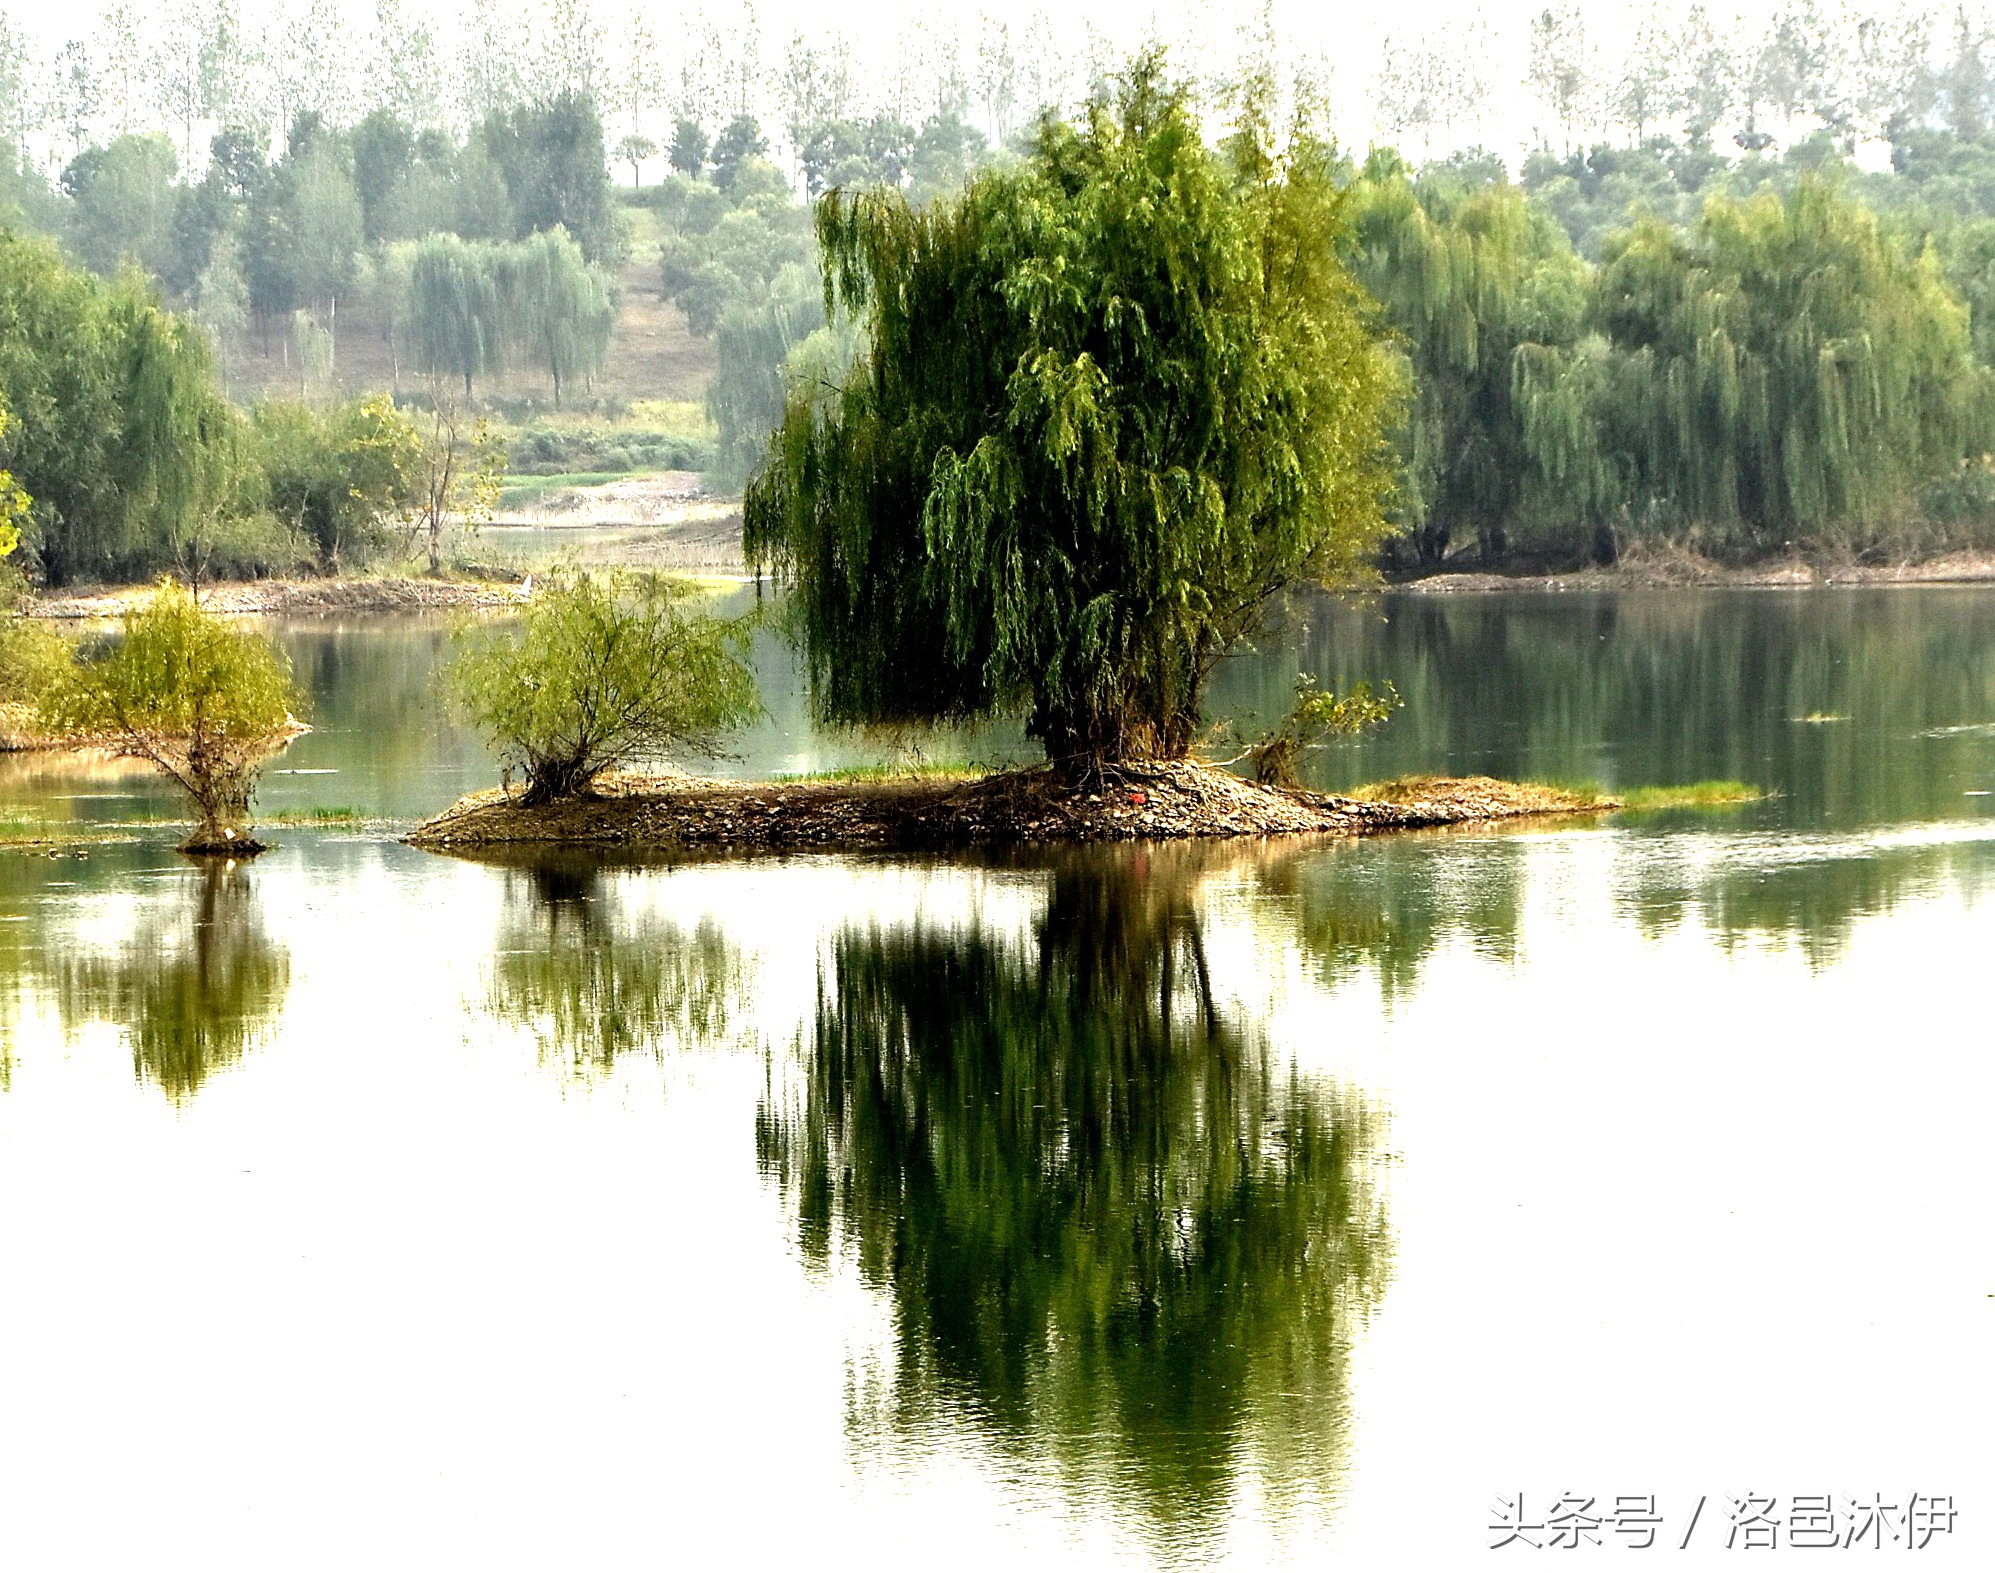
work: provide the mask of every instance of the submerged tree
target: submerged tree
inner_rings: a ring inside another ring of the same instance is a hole
[[[1058,762],[1182,755],[1192,742],[1205,677],[1293,581],[1361,577],[1381,534],[1392,465],[1383,434],[1399,385],[1336,246],[1345,213],[1328,147],[1300,127],[1277,157],[1268,121],[1250,101],[1224,154],[1213,153],[1156,55],[1134,64],[1115,104],[1097,103],[1081,128],[1048,121],[1023,167],[981,175],[958,198],[915,210],[896,192],[830,193],[818,209],[829,305],[867,316],[871,339],[835,400],[795,395],[745,507],[750,558],[794,579],[793,615],[819,713],[838,722],[904,722],[1015,712]]]
[[[262,763],[288,736],[295,699],[287,660],[271,641],[203,610],[187,590],[166,581],[142,608],[127,616],[122,638],[92,659],[85,660],[44,700],[43,721],[58,735],[101,735],[123,753],[148,760],[186,792],[200,816],[196,827],[179,848],[188,853],[242,856],[264,850],[249,834],[250,805]]]

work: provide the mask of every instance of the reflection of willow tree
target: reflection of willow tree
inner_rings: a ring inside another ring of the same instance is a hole
[[[966,1413],[1020,1453],[1050,1454],[1173,1525],[1194,1527],[1220,1509],[1232,1471],[1250,1449],[1272,1477],[1322,1480],[1341,1455],[1346,1352],[1353,1327],[1382,1287],[1387,1251],[1382,1206],[1372,1184],[1375,1120],[1351,1095],[1275,1074],[1266,1055],[1216,1010],[1182,859],[1158,850],[1127,856],[1093,852],[1057,866],[1035,947],[983,932],[847,930],[836,939],[797,1096],[762,1109],[757,1145],[797,1204],[805,1254],[822,1263],[841,1247],[891,1296],[899,1330],[892,1413],[917,1425],[939,1405]]]
[[[1990,881],[1989,844],[1984,841],[1916,843],[1878,846],[1836,839],[1787,837],[1730,844],[1715,857],[1693,844],[1672,858],[1661,845],[1647,849],[1621,899],[1645,934],[1654,937],[1695,920],[1704,924],[1727,950],[1749,942],[1797,945],[1812,967],[1837,962],[1858,924],[1923,896],[1951,890],[1976,900]]]
[[[1529,844],[1514,836],[1438,832],[1319,846],[1290,856],[1265,859],[1257,870],[1259,889],[1280,899],[1281,923],[1306,955],[1320,967],[1324,983],[1337,987],[1367,968],[1374,971],[1386,1000],[1401,999],[1417,987],[1423,965],[1441,945],[1457,941],[1494,960],[1514,960],[1523,918]]]
[[[1978,785],[1986,734],[1929,735],[1965,723],[1995,723],[1995,605],[1984,595],[1882,589],[1808,595],[1393,596],[1353,609],[1316,596],[1298,608],[1295,650],[1228,663],[1217,676],[1210,707],[1215,715],[1277,717],[1288,709],[1298,668],[1330,682],[1389,675],[1406,703],[1387,727],[1311,756],[1311,783],[1334,788],[1410,772],[1471,771],[1522,779],[1598,778],[1611,787],[1736,778],[1783,793],[1778,818],[1788,824],[1877,822],[1958,815],[1961,787]],[[1831,724],[1804,724],[1811,714],[1848,718]]]
[[[54,964],[57,1002],[67,1030],[91,1020],[117,1022],[127,1034],[138,1076],[159,1085],[176,1103],[191,1098],[214,1071],[233,1065],[268,1035],[281,1010],[291,982],[288,951],[264,932],[249,876],[238,864],[211,864],[182,876],[191,884],[191,901],[161,903],[145,914],[129,938],[115,953],[66,955]]]
[[[509,885],[504,923],[492,968],[487,1008],[497,1017],[532,1031],[544,1059],[583,1076],[605,1073],[627,1052],[660,1050],[669,1040],[688,1044],[714,1042],[726,1034],[743,998],[746,971],[739,952],[710,920],[691,929],[647,915],[617,912],[598,863],[555,858],[534,863]]]

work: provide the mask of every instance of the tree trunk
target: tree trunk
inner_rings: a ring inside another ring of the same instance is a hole
[[[532,762],[528,767],[527,786],[521,802],[526,806],[542,806],[558,801],[583,795],[597,772],[580,759],[561,759]]]

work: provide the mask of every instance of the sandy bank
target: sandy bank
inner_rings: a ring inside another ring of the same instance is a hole
[[[523,501],[502,502],[491,521],[492,539],[516,550],[520,532],[531,530],[537,549],[558,552],[583,565],[606,564],[670,572],[743,574],[741,499],[706,494],[696,474],[674,471],[624,478],[596,485],[556,488]]]
[[[1723,564],[1687,551],[1643,548],[1608,566],[1592,565],[1559,574],[1506,569],[1446,570],[1387,582],[1391,590],[1419,594],[1518,592],[1570,592],[1681,588],[1756,588],[1775,589],[1995,583],[1995,553],[1958,552],[1922,558],[1869,563],[1843,557],[1792,554],[1741,565]]]
[[[1536,815],[1598,811],[1615,805],[1552,789],[1476,778],[1423,780],[1405,796],[1392,801],[1285,791],[1256,785],[1209,766],[1178,762],[1112,767],[1098,782],[1077,787],[1043,767],[973,778],[735,783],[674,774],[607,777],[592,798],[529,809],[498,788],[473,794],[407,836],[411,844],[440,849],[519,845],[563,845],[650,850],[711,848],[786,850],[921,849],[1207,837],[1363,834]]]
[[[100,762],[114,773],[152,771],[155,767],[141,756],[135,755],[115,737],[91,734],[57,734],[41,730],[33,706],[19,702],[0,702],[0,755],[58,755]],[[271,743],[272,753],[280,752],[298,737],[308,734],[313,728],[293,716]]]
[[[506,582],[466,582],[410,578],[370,578],[362,579],[276,579],[203,585],[200,597],[203,608],[222,614],[296,616],[506,607],[521,604],[522,588]],[[152,592],[152,584],[36,598],[24,606],[25,615],[58,620],[117,619],[142,605]]]

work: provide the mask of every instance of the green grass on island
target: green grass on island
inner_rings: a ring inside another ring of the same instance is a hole
[[[540,501],[552,493],[569,488],[597,486],[651,472],[612,471],[590,471],[510,478],[501,488],[497,500],[500,507],[519,506]]]
[[[816,771],[777,773],[770,779],[785,784],[850,783],[857,784],[920,780],[974,779],[1006,767],[956,760],[927,762],[874,763],[829,768]]]
[[[1768,795],[1757,787],[1735,780],[1709,780],[1684,785],[1625,788],[1615,794],[1624,810],[1637,812],[1685,808],[1729,807],[1761,801]]]
[[[264,826],[282,826],[307,828],[358,827],[370,822],[370,817],[355,808],[342,806],[280,811],[272,814],[257,816],[257,824]]]
[[[1602,812],[1649,812],[1675,809],[1725,807],[1760,801],[1767,795],[1758,788],[1736,780],[1709,780],[1681,785],[1633,787],[1609,791],[1596,782],[1526,782],[1513,784],[1520,790],[1544,793],[1548,803],[1568,808],[1596,808]],[[1417,802],[1447,779],[1433,775],[1415,774],[1372,783],[1353,789],[1349,796],[1372,801],[1403,803]]]

